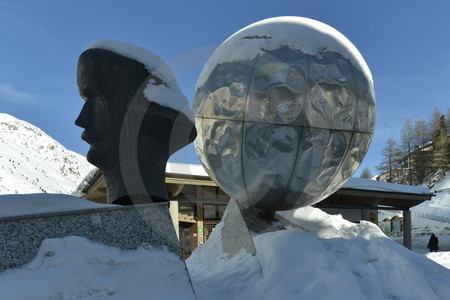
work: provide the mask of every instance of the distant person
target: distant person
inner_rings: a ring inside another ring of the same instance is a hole
[[[438,245],[439,241],[438,242],[438,237],[436,237],[434,233],[432,233],[427,247],[429,248],[430,252],[434,252],[433,251],[437,252],[439,249]]]

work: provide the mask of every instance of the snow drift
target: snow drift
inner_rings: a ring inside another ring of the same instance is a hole
[[[206,244],[196,249],[187,262],[195,288],[200,299],[448,299],[448,288],[450,284],[450,271],[429,259],[424,255],[412,252],[388,238],[374,224],[362,221],[360,225],[351,223],[338,216],[332,216],[312,207],[307,207],[280,214],[283,222],[304,230],[286,230],[258,235],[254,239],[258,251],[255,257],[243,252],[230,259],[221,253],[221,224],[216,228]]]

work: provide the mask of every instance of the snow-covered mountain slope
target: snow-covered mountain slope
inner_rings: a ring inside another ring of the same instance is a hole
[[[435,194],[430,201],[427,201],[411,209],[416,213],[416,215],[421,214],[435,220],[440,221],[450,221],[450,172],[446,172],[445,176],[442,172],[441,172],[430,178],[431,183],[427,183],[427,186],[431,186],[430,190]]]
[[[67,149],[49,136],[40,129],[24,121],[17,119],[11,115],[0,113],[0,194],[52,193],[60,193],[69,194],[76,188],[79,183],[93,167],[93,166],[86,161],[85,157]]]

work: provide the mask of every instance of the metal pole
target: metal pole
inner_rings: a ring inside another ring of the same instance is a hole
[[[407,248],[411,250],[412,248],[412,244],[411,225],[411,212],[409,209],[405,209],[403,212],[403,245]]]

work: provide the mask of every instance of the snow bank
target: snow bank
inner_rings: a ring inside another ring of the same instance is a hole
[[[184,95],[179,86],[174,75],[169,67],[161,58],[149,51],[140,47],[122,42],[110,40],[99,40],[90,44],[85,50],[95,48],[108,50],[123,56],[137,61],[143,64],[149,72],[162,80],[163,84],[158,85],[155,81],[150,80],[143,92],[144,96],[150,101],[175,110],[183,114],[193,122],[194,122],[194,117],[189,105],[188,99]]]
[[[309,206],[289,211],[277,212],[277,217],[281,219],[285,223],[306,232],[311,232],[315,234],[320,238],[343,238],[347,239],[358,238],[363,238],[368,239],[373,238],[386,237],[376,225],[370,222],[362,221],[358,224],[353,223],[346,220],[340,215],[330,215],[319,209]]]
[[[427,253],[426,256],[430,259],[450,269],[450,252],[430,252],[432,253]]]
[[[135,250],[125,251],[93,242],[81,237],[72,236],[61,239],[48,239],[44,241],[35,259],[30,263],[19,269],[8,270],[0,273],[0,298],[12,300],[27,299],[64,299],[68,300],[75,299],[192,299],[188,296],[193,294],[191,288],[185,276],[184,264],[178,256],[167,251],[157,250],[147,245]]]
[[[277,215],[283,222],[298,230],[285,230],[258,235],[253,239],[258,250],[256,257],[243,252],[230,259],[221,253],[221,233],[223,224],[219,223],[207,243],[196,249],[191,257],[186,261],[198,299],[391,299],[448,299],[448,288],[450,284],[450,271],[431,260],[449,265],[450,253],[433,253],[425,255],[414,253],[384,236],[376,226],[368,222],[353,224],[338,216],[329,215],[316,208],[306,207]],[[0,274],[0,298],[13,300],[26,299],[187,299],[191,292],[181,259],[174,254],[145,245],[136,250],[126,251],[92,242],[80,237],[71,236],[66,238],[45,240],[34,260],[18,269],[6,270]]]
[[[254,23],[238,31],[222,43],[209,60],[198,81],[197,86],[203,85],[213,70],[212,68],[219,64],[238,60],[249,60],[253,59],[267,51],[275,50],[283,46],[288,46],[293,50],[298,50],[307,55],[319,55],[326,52],[332,52],[340,54],[345,58],[349,59],[353,66],[363,72],[373,85],[371,72],[359,51],[344,35],[328,25],[318,21],[307,18],[291,16],[270,18]]]
[[[255,257],[243,252],[230,259],[221,254],[221,224],[216,227],[207,243],[196,249],[187,262],[194,285],[200,299],[448,299],[448,287],[450,283],[450,271],[427,258],[423,255],[412,252],[383,235],[376,226],[368,222],[354,224],[344,220],[339,216],[330,216],[317,209],[309,207],[283,213],[286,220],[290,219],[295,227],[301,227],[308,231],[286,230],[258,235],[254,239],[258,251]]]

